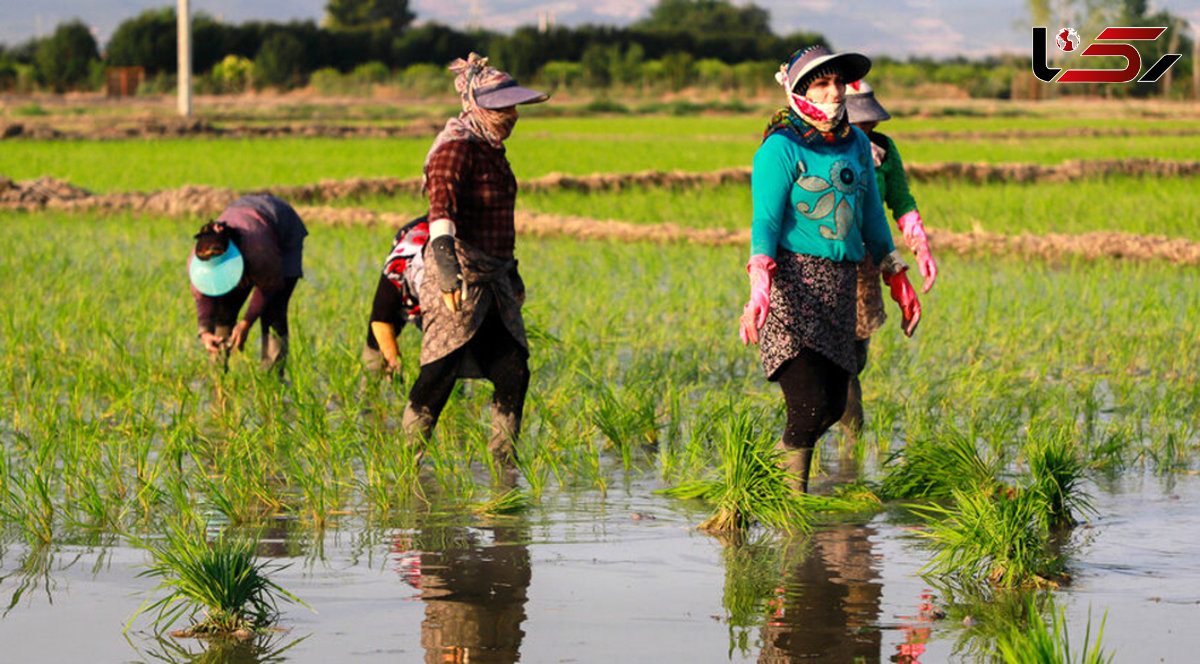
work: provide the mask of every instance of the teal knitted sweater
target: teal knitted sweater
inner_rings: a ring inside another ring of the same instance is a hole
[[[869,252],[877,263],[895,248],[880,199],[870,145],[866,135],[856,128],[851,128],[849,134],[829,144],[814,130],[799,134],[789,129],[774,132],[764,140],[754,156],[752,179],[753,212],[751,254],[763,254],[775,259],[778,248],[839,261],[859,262]]]

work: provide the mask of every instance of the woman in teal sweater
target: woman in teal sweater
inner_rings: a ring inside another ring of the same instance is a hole
[[[879,198],[868,137],[849,125],[845,111],[846,82],[860,80],[870,68],[870,60],[858,53],[832,54],[822,46],[797,51],[775,76],[787,94],[788,106],[774,114],[754,159],[752,182],[753,208],[751,256],[747,266],[752,291],[741,318],[741,339],[759,344],[766,379],[780,383],[787,409],[787,421],[780,444],[796,490],[805,492],[814,444],[844,412],[849,381],[856,371],[855,342],[857,264],[868,254],[874,259],[902,310],[905,334],[911,335],[920,319],[920,305],[904,273],[907,268],[895,250]]]
[[[931,254],[922,218],[910,190],[899,152],[891,138],[874,130],[877,125],[891,117],[877,100],[870,85],[863,80],[848,84],[846,100],[846,110],[850,123],[862,130],[869,139],[876,171],[876,181],[880,197],[890,210],[908,246],[915,256],[918,268],[923,278],[922,294],[931,290],[938,272],[936,262]],[[866,366],[870,337],[886,320],[880,286],[880,271],[878,265],[868,257],[859,264],[856,340],[855,344],[857,367],[849,385],[846,410],[841,420],[842,428],[853,437],[861,431],[863,420],[862,394],[859,376]]]

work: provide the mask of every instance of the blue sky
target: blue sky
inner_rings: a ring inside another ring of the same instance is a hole
[[[825,33],[837,49],[898,56],[918,55],[940,57],[956,55],[977,56],[998,52],[1029,53],[1029,21],[1023,0],[759,0],[755,3],[769,10],[776,33],[809,30]],[[463,28],[471,20],[499,31],[536,23],[541,12],[551,13],[560,25],[595,23],[623,25],[644,17],[656,0],[410,0],[410,7],[420,20],[430,20]],[[120,22],[146,9],[175,5],[172,0],[0,0],[0,43],[15,45],[33,36],[50,33],[58,23],[78,17],[91,26],[102,45]],[[192,11],[203,11],[231,22],[259,19],[283,21],[294,19],[321,19],[325,0],[191,0]],[[1200,0],[1151,0],[1152,8],[1164,7],[1200,26]]]

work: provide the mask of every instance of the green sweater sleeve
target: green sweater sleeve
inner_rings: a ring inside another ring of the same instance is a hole
[[[884,201],[892,213],[894,219],[898,219],[904,215],[917,209],[917,204],[910,192],[902,161],[896,146],[890,137],[885,137],[887,143],[886,156],[879,168],[884,174],[885,191],[881,192]]]
[[[881,263],[884,257],[895,249],[890,230],[877,186],[873,162],[868,158],[867,162],[870,167],[869,176],[864,178],[867,186],[867,193],[863,196],[862,225],[862,239],[866,249],[877,264]],[[869,140],[864,133],[858,132],[861,147],[869,157],[870,153]]]

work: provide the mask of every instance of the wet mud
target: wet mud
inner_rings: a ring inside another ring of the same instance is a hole
[[[1100,231],[1079,234],[1011,235],[982,231],[960,232],[930,229],[930,244],[937,250],[968,254],[1004,255],[1047,260],[1074,257],[1089,259],[1160,260],[1183,265],[1200,265],[1200,242],[1162,236]],[[33,211],[54,210],[73,212],[131,212],[172,216],[200,216],[217,214],[242,193],[231,189],[202,186],[190,186],[148,193],[131,192],[97,195],[52,177],[20,182],[0,178],[0,209]],[[669,223],[647,224],[518,211],[515,222],[519,233],[536,236],[567,236],[580,239],[667,243],[679,242],[711,246],[748,245],[750,230],[696,229]],[[414,179],[358,179],[295,187],[273,187],[261,190],[297,203],[297,210],[307,222],[336,226],[379,225],[397,228],[410,221],[409,215],[358,208],[304,205],[308,203],[361,196],[419,192],[420,182]],[[580,177],[552,176],[528,182],[525,190],[547,187],[600,186],[618,188],[643,176],[661,183],[685,174],[606,174]],[[734,171],[720,171],[696,175],[714,179],[729,178]]]

